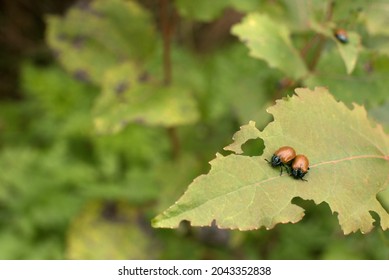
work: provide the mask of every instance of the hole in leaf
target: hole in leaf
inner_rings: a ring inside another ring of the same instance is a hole
[[[224,229],[219,229],[216,225],[215,219],[210,227],[202,227],[198,229],[197,234],[196,234],[198,239],[203,243],[210,246],[227,246],[230,239],[230,233],[228,230]]]
[[[182,220],[179,225],[177,229],[177,232],[182,236],[190,236],[192,232],[192,228],[190,222],[187,220]]]
[[[262,155],[264,148],[264,142],[262,139],[256,138],[258,139],[253,139],[249,140],[245,143],[242,146],[243,154],[249,156],[258,156]]]
[[[377,213],[373,211],[369,211],[370,214],[374,220],[373,224],[375,228],[376,227],[379,227],[381,223],[380,222],[380,217]]]
[[[317,205],[311,200],[305,200],[299,197],[294,197],[291,202],[296,205],[299,206],[305,210],[305,215],[301,223],[313,223],[318,226],[325,228],[329,230],[338,227],[337,213],[333,214],[328,204],[323,202]]]

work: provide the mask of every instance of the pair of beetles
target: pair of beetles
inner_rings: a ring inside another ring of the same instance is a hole
[[[302,178],[308,173],[309,167],[309,162],[306,156],[301,154],[297,155],[295,151],[292,147],[284,146],[275,151],[270,161],[266,160],[273,167],[281,166],[281,170],[280,175],[282,175],[283,166],[291,176],[296,179],[300,179],[304,181],[308,181]]]

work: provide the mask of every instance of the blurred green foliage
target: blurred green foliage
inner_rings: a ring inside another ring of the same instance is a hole
[[[315,206],[312,202],[297,200],[297,204],[307,209],[305,217],[301,223],[280,225],[270,231],[260,230],[249,232],[219,230],[214,227],[192,228],[183,222],[178,230],[151,229],[150,219],[175,201],[195,177],[209,170],[208,162],[230,142],[233,134],[242,125],[253,119],[261,129],[271,120],[265,109],[276,99],[291,93],[295,86],[327,86],[336,97],[348,104],[355,102],[365,106],[388,130],[388,56],[388,28],[384,28],[386,1],[277,1],[255,0],[195,1],[173,1],[168,8],[178,12],[175,28],[170,27],[172,77],[169,85],[164,83],[164,51],[162,42],[166,38],[161,31],[161,6],[157,3],[143,6],[136,1],[114,0],[97,0],[90,3],[80,1],[63,17],[47,17],[47,42],[59,61],[43,67],[27,59],[21,69],[20,87],[24,94],[22,101],[0,101],[0,259],[132,259],[344,259],[389,259],[389,234],[376,229],[368,235],[356,234],[344,236],[326,204]],[[228,22],[226,7],[238,20],[246,13],[261,12],[288,29],[292,46],[299,52],[306,50],[304,60],[309,70],[308,75],[294,81],[283,67],[270,69],[266,61],[250,57],[248,49],[238,40],[214,27],[217,22]],[[335,27],[343,27],[361,36],[361,51],[352,74],[348,74],[337,44],[328,32]],[[204,43],[211,46],[206,51],[195,47]],[[260,154],[264,143],[254,143],[258,148],[254,153]],[[106,129],[99,130],[99,118],[104,120]],[[169,114],[170,106],[175,109],[175,114]],[[389,202],[387,193],[381,200]],[[130,100],[135,100],[138,107],[134,107]],[[164,119],[157,122],[159,113]],[[333,16],[328,18],[328,8]],[[127,73],[126,65],[132,65]],[[311,63],[317,57],[317,64]]]

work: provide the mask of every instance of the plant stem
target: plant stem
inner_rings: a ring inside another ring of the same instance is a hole
[[[163,82],[165,86],[169,86],[172,82],[172,74],[171,51],[171,47],[170,42],[172,31],[172,26],[170,18],[169,10],[170,6],[169,0],[159,0],[160,11],[161,27],[162,31],[163,45]],[[178,158],[180,151],[180,142],[177,131],[176,127],[168,127],[167,130],[168,137],[169,137],[172,149],[172,158]]]
[[[305,56],[310,48],[317,43],[317,47],[315,51],[312,61],[308,64],[308,68],[311,72],[315,69],[317,64],[319,60],[326,41],[326,39],[324,35],[320,34],[317,34],[313,39],[308,42],[306,46],[302,49],[301,54],[303,56]],[[330,3],[329,1],[326,17],[326,22],[330,21],[332,17],[333,13],[334,2],[332,0]]]
[[[170,44],[171,30],[172,28],[169,16],[169,0],[160,0],[160,9],[161,13],[160,14],[162,31],[163,43],[163,65],[164,83],[165,85],[169,85],[171,83],[172,79],[171,52]]]

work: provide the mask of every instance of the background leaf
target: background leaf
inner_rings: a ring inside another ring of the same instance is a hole
[[[315,204],[313,200],[297,196],[284,203],[295,205],[294,212],[306,215],[298,224],[288,223],[288,216],[274,218],[281,222],[271,230],[246,231],[218,229],[214,220],[211,226],[193,227],[185,221],[175,230],[150,228],[149,221],[159,212],[173,204],[195,177],[208,172],[216,151],[222,153],[212,162],[222,174],[226,169],[227,184],[232,183],[230,176],[239,171],[242,181],[265,174],[286,184],[285,194],[295,185],[305,190],[325,166],[315,166],[307,176],[309,183],[295,181],[285,175],[279,178],[279,170],[270,168],[264,160],[269,158],[277,145],[292,142],[315,163],[329,155],[313,158],[310,151],[320,149],[323,142],[309,135],[317,132],[303,116],[312,109],[302,105],[286,107],[291,101],[281,103],[286,109],[281,126],[268,138],[261,132],[274,117],[265,111],[276,100],[291,95],[294,87],[325,86],[351,109],[354,101],[360,104],[388,130],[388,57],[389,53],[386,0],[329,1],[307,0],[209,0],[187,1],[84,0],[11,1],[1,10],[0,83],[0,259],[127,258],[188,259],[310,259],[346,258],[389,259],[389,230],[384,232],[377,226],[368,236],[359,232],[345,236],[328,203]],[[248,14],[265,16],[271,22],[261,34],[251,29],[252,37],[270,38],[268,47],[296,54],[310,72],[294,79],[294,65],[282,60],[280,66],[269,68],[269,61],[277,61],[277,55],[266,49],[262,60],[248,55],[247,45],[231,34],[230,29]],[[351,44],[337,45],[333,32],[338,27],[359,36],[364,46],[347,51]],[[353,161],[350,168],[342,171],[349,179],[369,174],[370,163],[355,176]],[[348,61],[356,61],[354,70],[348,75],[338,47],[346,51]],[[337,169],[335,165],[322,178],[318,185],[333,184]],[[377,200],[388,210],[389,192],[389,188],[377,193]],[[328,130],[346,127],[349,119],[331,121],[333,128],[323,127]],[[324,109],[309,117],[316,122],[322,112],[334,113],[311,101],[310,106]],[[259,162],[261,168],[243,169],[249,160]],[[242,204],[234,209],[245,209],[247,200],[241,199]],[[337,138],[326,135],[323,141],[328,143]],[[95,120],[100,121],[100,133],[96,133]],[[235,136],[231,146],[231,136],[246,123]],[[262,222],[271,225],[274,221],[264,218]],[[379,215],[371,212],[374,219],[379,223]],[[231,172],[225,168],[224,163],[231,165]],[[170,40],[170,48],[161,43]]]
[[[364,105],[368,108],[374,107],[388,99],[387,89],[389,86],[389,80],[385,78],[389,73],[389,61],[388,57],[364,52],[360,56],[358,64],[352,75],[348,75],[339,71],[342,67],[342,61],[335,55],[334,55],[335,50],[323,53],[322,58],[319,63],[317,71],[311,75],[305,80],[305,84],[309,87],[320,86],[324,86],[328,87],[335,97],[349,105],[353,102]]]
[[[290,39],[289,30],[282,24],[271,19],[268,15],[255,13],[247,15],[240,24],[235,25],[232,29],[232,33],[240,38],[249,48],[251,56],[265,60],[270,66],[282,70],[287,75],[297,79],[302,77],[307,74],[307,70],[303,61],[294,47]]]
[[[105,79],[103,85],[103,91],[95,106],[95,124],[97,132],[117,132],[123,129],[129,123],[134,122],[148,125],[173,126],[191,123],[196,121],[199,117],[196,103],[192,95],[187,89],[175,86],[164,86],[152,81],[148,81],[147,74],[138,72],[135,65],[127,63],[112,69],[106,73]]]
[[[147,57],[153,52],[155,45],[154,37],[155,35],[151,20],[149,13],[133,1],[107,0],[97,0],[90,3],[83,2],[69,11],[64,18],[53,16],[48,17],[48,27],[47,38],[48,42],[57,54],[59,60],[66,69],[80,79],[91,81],[96,84],[100,84],[105,71],[120,62],[127,61],[141,61]]]
[[[303,217],[303,209],[290,202],[295,196],[308,200],[312,200],[317,204],[327,202],[333,212],[337,212],[340,225],[346,234],[360,230],[364,233],[370,231],[373,226],[373,219],[369,212],[374,210],[380,217],[381,227],[386,230],[389,226],[389,215],[376,198],[377,194],[388,186],[389,154],[389,139],[380,126],[373,127],[366,117],[366,111],[361,107],[357,106],[351,111],[341,103],[336,102],[325,88],[317,88],[313,91],[306,89],[296,89],[298,95],[280,101],[268,110],[275,118],[260,135],[265,142],[266,148],[262,157],[249,157],[240,155],[218,156],[211,163],[212,168],[210,172],[195,179],[181,199],[152,221],[155,227],[176,227],[181,220],[188,220],[195,226],[209,225],[215,220],[217,225],[222,228],[249,230],[261,227],[272,228],[278,223],[297,222]],[[263,159],[269,159],[274,151],[284,145],[293,146],[297,152],[308,156],[311,168],[307,177],[308,182],[293,179],[286,175],[279,176],[279,170],[271,168]],[[234,136],[240,142],[248,135],[247,139],[251,139],[255,129],[251,123]]]
[[[69,259],[154,259],[159,252],[153,246],[153,239],[151,235],[143,225],[142,217],[137,214],[136,210],[125,203],[120,203],[108,202],[104,203],[100,202],[94,202],[87,205],[82,213],[73,222],[71,226],[68,239],[69,245],[67,254]]]
[[[360,41],[360,37],[357,33],[353,32],[348,32],[348,39],[350,41],[346,44],[344,44],[335,39],[338,49],[345,64],[348,75],[349,74],[354,70],[358,57],[359,51],[361,47]]]

